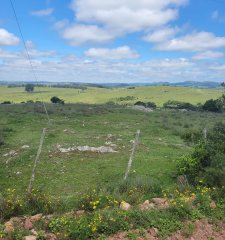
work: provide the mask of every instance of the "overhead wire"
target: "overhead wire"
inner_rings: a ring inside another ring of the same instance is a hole
[[[14,15],[19,31],[21,37],[25,50],[28,61],[36,83],[38,84],[38,78],[33,65],[32,63],[31,56],[30,56],[28,48],[24,37],[20,23],[17,15],[16,10],[14,6],[13,0],[10,0],[10,2]],[[48,112],[45,104],[43,100],[42,102],[48,121],[49,125],[50,124],[50,120]]]

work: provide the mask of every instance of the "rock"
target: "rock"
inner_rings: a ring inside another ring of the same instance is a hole
[[[79,216],[83,216],[85,214],[85,210],[78,210],[77,212],[76,210],[76,215]]]
[[[48,240],[57,240],[57,238],[55,234],[51,233],[47,233],[46,235],[45,233],[45,239]]]
[[[156,235],[158,235],[159,231],[157,228],[153,228],[155,232]]]
[[[12,150],[7,154],[12,157],[18,154],[17,153],[15,150],[14,150]]]
[[[167,201],[163,204],[158,205],[158,209],[168,209],[170,206],[169,202]]]
[[[210,208],[213,209],[217,208],[216,207],[216,204],[213,200],[210,204]]]
[[[32,229],[33,227],[33,225],[30,219],[31,218],[26,218],[24,225],[24,228],[28,230]]]
[[[120,209],[127,211],[128,210],[132,207],[131,206],[129,203],[122,201],[120,205]]]
[[[4,225],[6,234],[7,233],[12,233],[14,231],[14,227],[12,222],[10,221],[6,222]]]
[[[167,201],[167,199],[163,198],[154,198],[153,197],[152,202],[158,205],[165,204]]]
[[[113,134],[108,134],[107,136],[107,140],[109,140],[113,138]]]
[[[38,238],[35,236],[31,235],[29,236],[25,236],[24,239],[27,240],[36,240]]]
[[[23,173],[19,171],[15,173],[17,174],[16,175],[18,176],[22,174]]]
[[[24,219],[23,217],[12,217],[10,220],[10,221],[13,225],[14,226],[19,227],[23,227],[23,223]]]
[[[31,222],[34,223],[32,222],[40,221],[43,215],[41,212],[40,214],[36,214],[36,215],[30,217]]]
[[[23,149],[27,149],[31,147],[28,145],[24,145],[20,148]]]
[[[31,233],[36,236],[39,234],[33,229],[32,228]]]
[[[155,207],[154,203],[150,203],[149,200],[146,200],[144,203],[139,205],[139,208],[142,210],[146,210],[153,209]]]

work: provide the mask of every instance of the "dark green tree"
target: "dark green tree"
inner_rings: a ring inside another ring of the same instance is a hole
[[[34,90],[34,85],[29,83],[30,84],[26,84],[25,87],[25,91],[28,92],[33,92]]]
[[[55,96],[50,99],[52,103],[56,104],[57,103],[64,104],[64,100],[63,100],[56,96]]]

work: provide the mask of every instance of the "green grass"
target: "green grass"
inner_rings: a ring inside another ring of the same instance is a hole
[[[44,87],[35,88],[35,91],[32,93],[26,93],[23,87],[8,88],[1,86],[0,89],[0,102],[7,101],[11,101],[15,103],[25,102],[29,100],[50,102],[50,98],[54,96],[64,99],[66,103],[77,103],[98,104],[102,104],[111,101],[121,104],[132,104],[138,101],[150,102],[155,102],[158,106],[162,106],[166,101],[171,100],[183,101],[193,103],[191,104],[203,103],[207,100],[212,98],[215,99],[222,95],[223,90],[200,89],[179,87],[161,86],[136,87],[135,89],[121,88],[114,88],[110,89],[100,88],[89,88],[83,92],[77,89],[54,88]],[[127,101],[120,101],[118,98],[130,96],[134,97],[133,100]]]
[[[180,137],[188,128],[209,127],[215,122],[224,120],[224,114],[219,114],[192,112],[183,113],[174,111],[158,110],[151,113],[146,113],[121,107],[109,107],[102,105],[90,105],[70,104],[64,106],[47,104],[52,124],[48,126],[42,153],[38,165],[34,187],[42,189],[52,195],[65,198],[84,192],[90,188],[115,188],[121,184],[125,173],[132,145],[130,141],[134,139],[136,130],[141,129],[140,143],[137,149],[131,171],[128,180],[148,179],[164,188],[170,188],[175,184],[174,173],[176,160],[191,151],[191,147],[187,146]],[[0,147],[0,162],[1,166],[0,173],[0,191],[10,188],[15,188],[19,193],[23,193],[28,185],[42,130],[47,124],[47,120],[41,105],[25,104],[18,105],[0,105],[0,128],[8,128],[12,130],[5,133],[5,145]],[[76,146],[103,146],[108,140],[117,145],[117,153],[110,153],[102,154],[87,152],[59,153],[56,146],[59,144],[65,147]],[[8,157],[2,157],[11,150],[18,150],[18,155],[12,157],[7,166]],[[30,145],[29,149],[20,149],[24,145]],[[111,140],[107,139],[108,133],[113,135]],[[18,171],[22,173],[17,175]]]

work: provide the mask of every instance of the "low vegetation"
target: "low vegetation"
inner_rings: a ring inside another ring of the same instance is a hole
[[[0,179],[0,238],[9,240],[20,239],[30,235],[36,235],[36,239],[48,239],[50,235],[56,239],[64,240],[75,239],[106,239],[111,235],[120,232],[126,232],[128,238],[133,239],[146,236],[151,230],[161,239],[181,229],[183,236],[191,236],[194,231],[194,221],[208,218],[210,222],[222,221],[225,217],[225,190],[224,186],[225,178],[225,150],[224,96],[218,97],[214,101],[221,104],[221,110],[217,115],[209,109],[203,109],[204,101],[201,105],[175,100],[166,101],[163,109],[157,108],[155,102],[144,99],[139,101],[131,93],[116,99],[124,105],[112,104],[105,105],[65,104],[46,104],[51,124],[47,126],[47,120],[43,106],[37,99],[24,104],[4,104],[0,105]],[[27,189],[42,130],[47,127],[42,151],[38,165],[32,193],[27,193]],[[124,176],[137,128],[141,131],[140,139],[128,177],[125,182]],[[127,101],[134,104],[154,109],[151,113],[126,107]],[[91,147],[109,147],[113,150],[108,153],[90,151]],[[54,97],[54,103],[63,103],[61,97]],[[78,151],[84,148],[88,151]],[[16,220],[17,224],[12,223]]]

